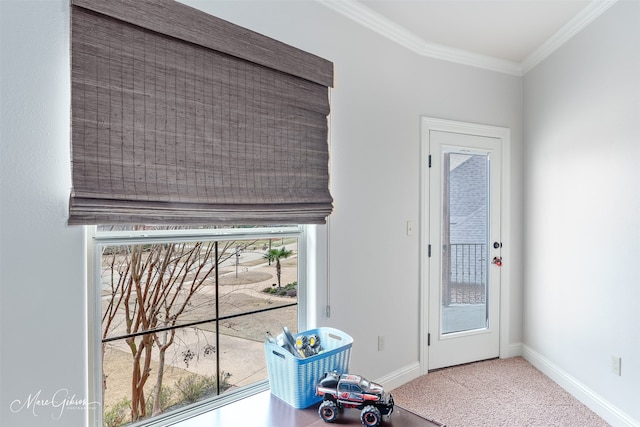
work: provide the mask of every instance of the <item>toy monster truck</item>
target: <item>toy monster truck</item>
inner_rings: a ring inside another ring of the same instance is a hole
[[[390,392],[386,397],[382,386],[368,381],[359,375],[345,374],[340,375],[336,372],[328,372],[318,383],[316,387],[316,395],[323,397],[323,401],[319,408],[319,415],[324,421],[329,423],[336,420],[339,408],[355,408],[361,410],[360,418],[363,424],[368,427],[374,427],[379,425],[383,416],[390,415],[394,407],[394,402]]]

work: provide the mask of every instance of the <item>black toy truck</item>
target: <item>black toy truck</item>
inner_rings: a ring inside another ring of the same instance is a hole
[[[355,408],[361,410],[360,418],[363,424],[368,427],[374,427],[379,425],[383,416],[390,416],[394,407],[393,396],[385,393],[381,385],[368,381],[359,375],[345,374],[339,374],[335,372],[329,372],[316,384],[316,395],[324,397],[319,409],[319,415],[324,421],[329,423],[335,421],[339,410],[345,408]]]

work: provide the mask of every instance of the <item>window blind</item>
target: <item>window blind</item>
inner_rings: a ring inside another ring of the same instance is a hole
[[[328,89],[333,83],[333,63],[174,1],[160,0],[71,0],[71,62],[72,187],[68,224],[259,224],[324,223],[332,210],[328,168]]]

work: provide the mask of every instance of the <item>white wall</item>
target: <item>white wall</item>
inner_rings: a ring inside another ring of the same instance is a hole
[[[69,141],[69,87],[68,4],[64,1],[5,1],[0,2],[0,77],[1,81],[0,120],[1,143],[0,148],[0,346],[0,426],[22,427],[55,425],[83,426],[87,411],[48,405],[21,408],[27,398],[50,399],[59,390],[58,399],[75,395],[77,400],[86,398],[86,351],[85,244],[83,229],[66,227],[67,207],[70,185]]]
[[[639,262],[640,258],[640,47],[640,3],[636,1],[620,1],[524,77],[525,209],[524,339],[527,354],[561,374],[558,378],[585,387],[584,398],[601,398],[614,406],[608,412],[621,411],[620,417],[608,419],[615,425],[625,425],[625,414],[635,419],[635,425],[640,425],[640,310]],[[611,355],[622,356],[622,377],[614,376],[609,369]]]
[[[418,361],[419,301],[419,231],[410,237],[406,236],[406,220],[419,224],[420,115],[508,127],[512,130],[513,207],[512,238],[518,248],[521,243],[521,78],[425,58],[415,54],[315,2],[266,1],[216,2],[180,0],[184,3],[200,7],[212,14],[316,54],[334,62],[336,87],[332,90],[331,146],[331,178],[335,209],[329,220],[330,297],[331,317],[325,318],[326,288],[321,284],[318,291],[318,324],[340,328],[354,337],[351,369],[374,380]],[[519,344],[521,340],[520,250],[516,248],[512,262],[511,342]],[[384,335],[386,350],[378,353],[377,335]]]
[[[422,115],[508,127],[512,129],[512,239],[515,249],[512,263],[511,340],[515,345],[521,341],[520,271],[521,187],[521,78],[420,57],[342,17],[315,2],[187,1],[216,15],[324,57],[335,62],[336,86],[332,93],[331,172],[335,210],[328,228],[332,317],[318,316],[316,324],[339,327],[353,336],[352,370],[375,379],[418,362],[419,253],[418,230],[409,238],[404,231],[407,219],[419,223],[419,120]],[[69,141],[69,17],[67,0],[30,1],[2,0],[0,12],[1,143],[0,186],[0,334],[0,426],[84,426],[87,412],[70,408],[55,420],[60,410],[49,405],[13,412],[7,409],[16,398],[23,401],[41,390],[40,399],[50,398],[58,389],[67,389],[79,399],[86,398],[87,365],[86,354],[85,242],[83,228],[66,226],[67,205],[70,186]],[[324,313],[326,286],[321,282],[318,291],[318,313]],[[376,335],[386,335],[386,350],[378,353]]]

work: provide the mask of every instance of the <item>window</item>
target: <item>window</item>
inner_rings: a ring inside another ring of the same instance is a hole
[[[132,422],[150,424],[178,421],[169,414],[193,411],[245,390],[267,378],[263,345],[265,332],[276,334],[286,325],[295,332],[305,318],[305,228],[278,224],[324,224],[334,205],[329,189],[328,144],[329,87],[333,85],[333,63],[175,1],[71,0],[71,146],[72,180],[68,224],[75,225],[155,223],[172,226],[159,229],[144,227],[98,228],[89,247],[92,254],[89,316],[95,320],[95,330],[91,328],[90,372],[96,373],[90,385],[95,401],[104,401],[103,411],[94,421],[96,425],[117,426]],[[228,224],[261,224],[254,228],[232,226]],[[189,228],[204,223],[212,227]]]
[[[250,391],[266,388],[267,374],[263,343],[267,332],[277,336],[285,325],[294,332],[305,326],[305,228],[301,226],[261,228],[238,228],[234,227],[189,229],[174,227],[153,228],[145,227],[110,229],[99,227],[94,236],[94,288],[90,296],[94,301],[94,360],[102,361],[95,371],[94,386],[95,400],[103,402],[102,421],[96,420],[97,425],[120,426],[135,422],[143,424],[167,421],[181,412],[208,409],[223,397],[232,399]]]

